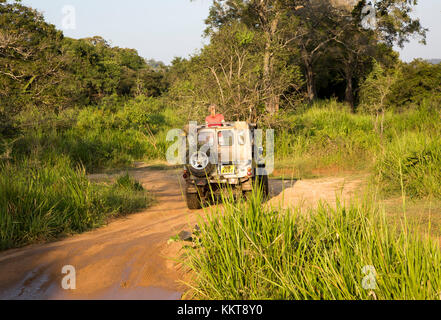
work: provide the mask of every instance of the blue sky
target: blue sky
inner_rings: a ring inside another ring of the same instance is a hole
[[[441,27],[441,0],[418,0],[419,3],[415,10],[413,15],[420,18],[420,20],[424,27],[429,28],[429,32],[427,34],[427,45],[425,46],[418,43],[418,41],[412,41],[405,46],[404,50],[398,50],[402,59],[409,62],[415,58],[422,58],[426,59],[435,58],[441,59],[441,37],[440,33]]]
[[[202,34],[205,27],[204,21],[207,16],[211,0],[123,0],[22,0],[23,4],[36,8],[43,12],[47,21],[56,25],[67,36],[75,38],[82,38],[97,35],[101,36],[116,46],[137,49],[140,55],[146,58],[152,58],[168,63],[176,56],[186,57],[203,46],[203,39]],[[62,10],[67,4],[75,7],[76,25],[76,30],[63,30],[62,23],[64,16]]]
[[[112,0],[23,0],[24,4],[38,9],[44,13],[47,21],[56,25],[59,29],[63,29],[62,21],[65,16],[62,11],[64,6],[69,5],[75,7],[76,25],[76,30],[63,30],[66,36],[80,38],[98,35],[109,41],[112,45],[137,49],[140,55],[146,58],[152,58],[168,63],[176,56],[186,57],[200,49],[207,40],[201,36],[205,27],[204,20],[207,16],[211,0]],[[438,32],[441,28],[441,0],[421,0],[414,14],[419,17],[424,26],[430,28],[427,39],[427,46],[420,45],[416,40],[406,45],[405,50],[399,50],[402,60],[409,61],[417,57],[426,58],[441,58],[441,37]]]

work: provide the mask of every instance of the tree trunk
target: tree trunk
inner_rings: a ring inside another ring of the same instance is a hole
[[[271,80],[273,72],[272,49],[272,44],[274,36],[277,30],[279,19],[278,14],[272,21],[269,29],[265,33],[265,37],[266,39],[263,66],[263,74],[264,94],[268,97],[266,100],[266,111],[272,115],[278,111],[278,106],[279,96],[272,90],[273,86]]]
[[[267,40],[266,40],[264,57],[263,70],[263,80],[264,96],[268,97],[269,96],[270,97],[266,99],[265,105],[266,103],[266,111],[271,114],[275,113],[271,104],[272,92],[270,96],[271,79],[270,70],[271,51],[270,46],[271,48],[271,40],[269,35],[267,35]]]
[[[353,90],[353,74],[352,69],[348,65],[345,69],[346,86],[345,97],[345,102],[346,102],[350,105],[352,112],[355,112],[355,108]]]
[[[315,80],[312,63],[311,59],[308,57],[307,53],[303,52],[303,58],[305,66],[306,74],[306,79],[308,98],[310,102],[312,102],[316,99],[317,93],[316,94]]]

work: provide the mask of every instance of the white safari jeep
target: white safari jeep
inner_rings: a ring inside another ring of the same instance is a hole
[[[228,193],[232,191],[235,196],[250,196],[254,184],[262,189],[263,196],[268,197],[268,178],[264,164],[259,164],[264,149],[255,146],[254,133],[258,126],[244,122],[235,122],[233,123],[225,123],[221,126],[210,127],[205,125],[197,127],[192,134],[187,132],[190,143],[187,148],[186,163],[183,176],[186,182],[186,193],[187,205],[189,209],[200,209],[203,202],[211,198],[218,197],[223,192]]]

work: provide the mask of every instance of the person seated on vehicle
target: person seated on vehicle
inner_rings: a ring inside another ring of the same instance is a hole
[[[222,126],[225,121],[224,116],[221,114],[216,114],[216,105],[212,104],[209,108],[210,115],[206,117],[206,123],[208,127],[221,126]]]

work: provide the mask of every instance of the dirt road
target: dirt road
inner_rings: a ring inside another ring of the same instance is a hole
[[[157,204],[145,211],[119,219],[100,229],[48,244],[31,246],[0,253],[0,299],[166,299],[179,299],[185,287],[178,281],[184,276],[173,260],[179,253],[179,243],[168,243],[168,239],[183,230],[190,230],[196,224],[198,212],[188,210],[181,192],[179,170],[153,170],[143,167],[130,171],[145,187],[156,195]],[[349,196],[359,184],[359,180],[339,178],[331,178],[319,180],[306,180],[297,182],[272,180],[270,184],[272,202],[285,204],[306,203],[314,204],[320,199],[334,201],[336,193],[342,192],[344,197]],[[61,286],[63,277],[62,268],[68,264],[76,269],[76,290],[64,290]]]

